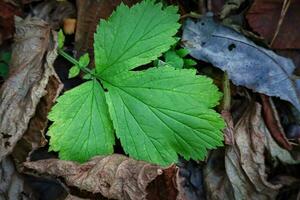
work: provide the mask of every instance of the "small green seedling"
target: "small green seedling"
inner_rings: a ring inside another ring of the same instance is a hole
[[[6,78],[8,74],[9,68],[9,64],[11,57],[11,53],[9,52],[0,52],[0,77]]]
[[[94,37],[95,70],[85,68],[89,61],[87,57],[78,62],[67,54],[60,48],[58,52],[92,78],[84,83],[66,92],[58,98],[57,103],[52,109],[48,117],[53,123],[49,129],[50,143],[50,149],[58,152],[61,159],[73,160],[83,162],[96,155],[107,155],[113,153],[113,147],[115,143],[115,135],[119,138],[126,153],[133,158],[163,165],[168,165],[178,160],[178,153],[186,159],[200,160],[205,158],[208,149],[212,149],[223,145],[223,134],[224,122],[218,113],[213,110],[222,96],[210,78],[196,75],[196,70],[175,68],[168,65],[161,67],[154,67],[141,71],[133,71],[137,67],[150,63],[169,50],[177,41],[174,36],[180,27],[177,7],[171,6],[162,9],[162,4],[156,4],[150,0],[146,0],[129,8],[122,3],[107,21],[101,20]],[[176,52],[182,59],[187,53],[184,49]],[[75,70],[71,75],[77,74],[79,70]]]

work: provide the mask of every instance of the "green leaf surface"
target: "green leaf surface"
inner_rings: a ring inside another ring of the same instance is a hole
[[[6,77],[7,77],[9,69],[8,65],[5,63],[4,62],[0,62],[0,76],[5,78]]]
[[[197,65],[197,62],[195,60],[191,59],[184,59],[184,65],[188,67]]]
[[[183,58],[178,55],[177,54],[175,51],[171,50],[169,51],[164,54],[165,60],[165,61],[168,65],[173,67],[179,69],[183,68],[184,62]]]
[[[79,67],[75,65],[74,66],[70,68],[68,76],[68,78],[73,78],[79,75],[80,71]]]
[[[176,52],[179,56],[183,58],[183,57],[187,56],[190,52],[189,50],[185,48],[182,48],[176,51]]]
[[[212,84],[212,80],[203,76],[195,76],[196,70],[177,70],[171,67],[159,67],[140,72],[132,72],[115,77],[111,83],[105,82],[105,85],[108,89],[107,99],[117,136],[120,138],[123,147],[128,154],[134,158],[164,165],[177,161],[177,153],[181,154],[187,159],[192,158],[196,160],[206,157],[207,149],[212,149],[222,145],[223,136],[221,131],[224,127],[224,123],[220,115],[210,108],[216,106],[221,95],[216,86]]]
[[[79,65],[82,69],[83,68],[87,67],[90,61],[89,55],[90,54],[86,53],[80,57],[79,60]]]
[[[68,91],[63,95],[58,98],[57,103],[52,109],[48,117],[52,121],[54,122],[49,129],[48,133],[51,138],[50,143],[50,150],[59,151],[59,155],[61,159],[72,160],[83,162],[96,155],[104,155],[113,153],[114,137],[113,130],[111,121],[109,117],[104,91],[100,85],[96,80],[91,80],[80,85]]]
[[[179,18],[176,7],[170,6],[162,10],[162,4],[154,4],[153,1],[146,0],[130,8],[123,4],[120,5],[107,21],[101,20],[94,38],[95,61],[96,65],[96,72],[103,80],[109,80],[112,74],[116,75],[120,73],[125,72],[136,67],[150,62],[160,56],[164,52],[168,50],[172,44],[176,43],[176,39],[171,36],[175,35],[180,26],[177,22]]]
[[[65,37],[63,32],[61,28],[58,33],[58,48],[63,48],[65,40]]]

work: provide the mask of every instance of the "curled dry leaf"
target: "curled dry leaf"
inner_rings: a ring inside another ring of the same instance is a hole
[[[49,78],[48,82],[45,89],[46,95],[41,98],[36,108],[36,111],[34,115],[30,120],[29,125],[28,123],[28,128],[21,139],[19,140],[14,149],[12,155],[17,166],[18,169],[23,166],[21,165],[30,155],[33,151],[41,147],[44,147],[47,143],[45,136],[45,130],[47,126],[48,121],[47,116],[49,112],[57,97],[61,91],[63,87],[63,85],[57,76],[54,72]]]
[[[0,92],[0,160],[9,153],[11,153],[15,145],[21,138],[28,128],[29,122],[34,115],[38,104],[41,98],[46,95],[46,88],[49,81],[49,77],[56,76],[52,65],[57,55],[54,39],[48,24],[36,18],[26,18],[28,19],[18,21],[16,27],[15,44],[12,51],[12,60],[10,66],[9,77],[2,86]]]
[[[256,92],[263,93],[270,96],[276,96],[291,103],[300,111],[300,92],[298,88],[295,88],[295,81],[292,74],[295,68],[293,62],[289,59],[280,56],[271,51],[258,46],[241,34],[223,25],[216,23],[212,17],[208,16],[196,23],[189,21],[185,24],[182,40],[184,41],[185,45],[190,51],[192,56],[196,58],[210,63],[228,73],[229,79],[236,85],[244,86],[253,90]]]
[[[213,195],[211,199],[234,199],[238,200],[243,199],[258,199],[262,200],[267,199],[274,199],[285,182],[276,182],[276,184],[269,181],[268,177],[269,173],[265,155],[269,154],[274,160],[279,160],[284,163],[293,164],[300,162],[295,160],[294,160],[288,151],[282,148],[274,141],[267,128],[261,116],[261,106],[257,103],[252,106],[249,106],[235,127],[234,132],[235,145],[225,147],[225,161],[224,163],[226,174],[222,170],[222,168],[214,166],[212,161],[209,162],[205,170],[205,176],[208,187],[208,193],[212,193]],[[219,151],[219,155],[215,153],[215,157],[219,156],[218,160],[223,157]],[[227,192],[225,196],[221,195],[223,191]],[[215,158],[214,162],[218,162]]]
[[[115,154],[107,157],[97,156],[91,160],[83,164],[79,164],[75,162],[55,159],[42,160],[33,162],[25,162],[24,165],[26,168],[31,169],[43,174],[44,173],[64,178],[66,182],[69,186],[74,186],[93,193],[100,193],[105,197],[112,199],[128,199],[132,200],[151,199],[176,199],[177,192],[175,188],[171,183],[172,177],[175,177],[177,169],[174,166],[169,168],[163,168],[159,166],[151,164],[141,161],[137,161],[122,155]]]
[[[286,149],[289,150],[293,149],[292,148],[292,146],[289,142],[285,136],[283,128],[281,125],[277,111],[272,101],[268,96],[261,94],[260,96],[262,101],[263,115],[266,125],[272,135],[277,142]]]

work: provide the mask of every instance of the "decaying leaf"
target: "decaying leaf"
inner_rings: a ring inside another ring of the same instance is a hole
[[[284,17],[278,33],[271,46],[276,49],[300,49],[300,32],[298,28],[295,28],[295,24],[300,24],[300,15],[299,11],[300,7],[300,1],[291,1],[290,5],[287,10],[284,16],[281,16],[282,11],[285,0],[275,0],[271,1],[267,0],[255,0],[251,7],[247,13],[246,17],[249,24],[251,28],[262,36],[268,41],[271,42],[276,32],[277,27],[279,24],[280,17]]]
[[[49,1],[44,1],[36,6],[32,11],[34,16],[38,18],[42,19],[51,25],[52,28],[56,30],[57,29],[63,24],[64,19],[77,16],[76,15],[76,9],[74,5],[71,2],[67,1],[47,0]]]
[[[282,163],[293,164],[300,162],[293,159],[290,153],[286,150],[282,148],[274,141],[267,128],[261,116],[261,107],[258,103],[254,103],[251,107],[250,105],[234,128],[234,133],[235,145],[225,147],[225,161],[224,166],[227,173],[222,172],[222,166],[213,164],[213,161],[209,161],[205,171],[206,183],[208,187],[208,195],[210,195],[211,199],[234,199],[238,200],[243,199],[258,199],[262,200],[267,199],[274,199],[285,182],[271,182],[268,176],[271,173],[267,164],[265,155],[270,155],[273,160],[280,160]],[[218,161],[214,158],[222,159],[224,155],[220,153],[222,151],[218,150],[218,154],[213,153],[214,157],[209,158]]]
[[[292,149],[292,145],[289,142],[285,136],[283,128],[281,125],[276,109],[273,102],[272,103],[272,99],[262,94],[260,96],[262,100],[263,116],[267,126],[270,132],[273,136],[273,137],[279,144],[285,148],[285,149],[290,150]]]
[[[48,122],[47,115],[63,87],[63,86],[56,74],[55,73],[50,76],[47,84],[45,89],[46,95],[41,98],[36,108],[36,111],[34,115],[30,120],[28,128],[21,139],[18,142],[13,151],[12,155],[16,163],[17,167],[21,166],[21,163],[25,161],[32,152],[37,149],[46,145],[47,141],[45,137],[45,131]]]
[[[74,186],[93,193],[100,193],[107,198],[116,199],[140,200],[143,199],[160,199],[159,197],[170,197],[161,199],[170,199],[174,194],[177,195],[177,192],[173,185],[168,184],[166,185],[164,181],[164,176],[170,176],[165,180],[169,181],[172,180],[170,177],[175,177],[177,169],[174,167],[164,168],[141,161],[137,161],[122,155],[115,154],[110,156],[104,157],[98,156],[87,162],[81,165],[75,162],[55,159],[41,160],[33,162],[24,162],[25,167],[36,171],[43,174],[48,174],[64,178],[66,182],[69,186]],[[169,190],[169,194],[165,193]],[[154,183],[159,184],[159,185],[152,184]]]
[[[41,98],[46,95],[46,87],[49,81],[49,77],[56,76],[52,64],[56,57],[56,54],[54,38],[50,30],[50,26],[46,23],[36,18],[29,18],[17,22],[16,27],[15,44],[12,53],[12,61],[10,65],[9,77],[2,86],[0,92],[0,160],[9,153],[11,153],[16,143],[23,135],[27,129],[30,119],[34,116],[38,104]]]
[[[229,180],[225,170],[224,149],[222,148],[223,149],[218,149],[211,152],[210,156],[208,158],[207,163],[204,168],[204,179],[206,191],[206,198],[210,200],[234,200],[233,188]]]
[[[213,21],[212,17],[205,17],[200,21],[196,23],[189,21],[187,22],[183,33],[182,39],[185,43],[186,48],[190,50],[192,56],[196,58],[210,63],[228,73],[229,77],[235,85],[239,85],[244,86],[258,92],[266,94],[270,96],[276,96],[291,103],[299,110],[300,110],[299,92],[295,89],[295,83],[292,77],[295,66],[291,60],[280,56],[271,51],[258,46],[241,34],[231,29]]]
[[[5,158],[4,158],[0,164],[0,198],[1,200],[12,199],[10,200],[16,199],[29,200],[33,200],[35,199],[30,188],[25,184],[24,180],[20,174],[16,171],[13,163],[11,159],[12,158],[7,157]]]

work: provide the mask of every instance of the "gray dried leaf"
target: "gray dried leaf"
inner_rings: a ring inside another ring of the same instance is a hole
[[[27,129],[30,120],[35,114],[37,106],[41,98],[46,95],[46,87],[51,76],[57,76],[52,66],[52,65],[57,56],[56,49],[56,44],[49,25],[40,19],[34,18],[28,18],[24,20],[19,20],[16,24],[15,44],[12,51],[12,57],[10,65],[9,77],[2,86],[0,92],[0,160],[12,151],[17,142],[23,135]]]
[[[261,106],[256,102],[253,106],[249,105],[247,110],[243,114],[241,118],[235,126],[234,129],[234,145],[226,146],[224,151],[221,149],[214,151],[208,160],[208,163],[205,167],[204,173],[208,199],[219,200],[257,200],[270,200],[275,199],[281,188],[287,184],[287,182],[278,180],[276,183],[268,180],[269,173],[265,155],[267,154],[271,155],[273,161],[279,160],[283,163],[290,164],[294,164],[299,163],[299,160],[294,160],[289,151],[282,148],[274,141],[267,128],[261,115]],[[273,164],[273,166],[269,168],[274,168],[277,162],[268,162]]]
[[[141,161],[137,161],[122,155],[115,154],[107,157],[101,156],[96,156],[91,160],[83,164],[79,164],[75,162],[55,159],[41,160],[33,162],[25,162],[24,165],[26,168],[34,170],[39,173],[52,175],[64,178],[67,185],[76,187],[94,193],[100,193],[105,197],[112,199],[126,199],[130,200],[153,199],[176,199],[177,191],[170,183],[165,184],[164,181],[168,182],[172,182],[172,177],[175,177],[177,169],[175,167],[165,168]]]
[[[29,187],[26,187],[26,185],[21,175],[16,171],[12,160],[8,157],[5,157],[0,164],[0,199],[3,200],[11,199],[12,200],[16,199],[29,200],[33,200],[35,199],[32,192]]]
[[[269,96],[276,96],[291,103],[300,111],[300,107],[299,94],[295,87],[295,83],[292,76],[295,66],[291,60],[280,56],[271,51],[258,46],[241,34],[231,29],[213,21],[212,17],[205,17],[196,23],[189,20],[185,25],[182,39],[193,57],[210,63],[228,73],[229,77],[235,85],[239,85],[244,86],[258,92],[263,93]]]

